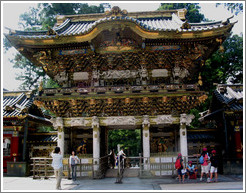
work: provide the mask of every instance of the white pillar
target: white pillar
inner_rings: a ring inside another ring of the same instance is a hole
[[[93,130],[93,158],[98,159],[100,158],[100,128],[94,127]]]
[[[190,124],[195,117],[193,117],[195,116],[191,114],[189,115],[185,114],[181,114],[180,117],[180,151],[183,157],[184,155],[184,157],[188,156],[188,151],[187,138],[187,134],[186,125],[190,126]]]
[[[64,130],[63,119],[62,117],[58,117],[56,118],[52,118],[51,121],[53,124],[54,129],[58,130],[57,136],[58,136],[57,146],[60,147],[61,153],[64,157]]]
[[[150,145],[149,132],[149,128],[150,127],[147,126],[143,127],[142,138],[143,136],[143,157],[145,157],[149,158],[150,156]]]
[[[95,171],[99,169],[99,165],[100,151],[100,134],[99,119],[95,116],[93,116],[92,119],[93,136],[93,155],[94,165],[94,169]]]
[[[142,126],[143,128],[142,132],[143,146],[143,154],[144,160],[143,158],[144,164],[144,170],[148,170],[149,168],[150,151],[150,143],[149,130],[150,124],[149,117],[148,115],[144,115],[143,118]]]
[[[57,146],[60,147],[61,153],[63,157],[64,155],[64,128],[62,127],[58,127],[58,137]]]
[[[181,124],[180,127],[180,151],[183,157],[184,155],[185,157],[188,156],[188,152],[187,141],[187,133],[186,126],[185,124]]]

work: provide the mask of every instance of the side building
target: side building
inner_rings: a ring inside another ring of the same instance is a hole
[[[203,115],[199,120],[205,124],[211,124],[216,126],[216,130],[220,133],[220,137],[216,138],[217,142],[221,145],[219,153],[224,162],[220,164],[224,167],[220,169],[222,170],[224,174],[230,173],[237,174],[243,174],[243,138],[244,134],[243,123],[243,85],[241,84],[227,85],[229,84],[218,84],[216,89],[214,90],[209,110],[203,113]]]
[[[34,95],[33,91],[4,91],[3,94],[3,150],[3,171],[9,175],[14,175],[18,176],[27,175],[28,171],[31,151],[27,141],[33,133],[37,133],[38,129],[42,127],[52,127],[50,120],[46,118],[41,110],[35,105],[33,103],[35,95]]]

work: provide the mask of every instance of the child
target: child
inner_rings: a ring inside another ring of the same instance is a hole
[[[186,170],[187,168],[187,172],[189,177],[190,178],[194,173],[196,177],[197,175],[197,167],[196,169],[195,165],[192,165],[192,161],[189,161]]]
[[[210,178],[210,182],[211,182],[213,177],[213,173],[215,173],[215,182],[217,182],[218,174],[217,176],[218,164],[218,158],[216,154],[216,150],[212,150],[212,155],[210,159],[211,163]]]

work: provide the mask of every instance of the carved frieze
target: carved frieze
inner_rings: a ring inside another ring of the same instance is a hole
[[[74,72],[73,75],[73,80],[88,80],[89,78],[89,73],[87,72]]]
[[[104,72],[100,73],[100,77],[104,79],[120,79],[135,78],[137,77],[138,73],[137,71],[123,70],[111,70],[107,71],[102,71]]]
[[[107,119],[103,120],[103,123],[108,126],[109,125],[135,125],[137,121],[137,119],[135,117],[131,116],[126,116],[122,117],[108,117]]]
[[[172,115],[158,115],[156,119],[155,117],[154,121],[157,123],[155,124],[172,124],[175,120],[174,116],[173,118]]]
[[[152,77],[168,77],[168,70],[166,69],[156,69],[152,70]]]
[[[71,126],[85,126],[90,122],[87,120],[84,119],[86,118],[80,117],[78,118],[70,118],[72,119],[68,121],[67,124]]]

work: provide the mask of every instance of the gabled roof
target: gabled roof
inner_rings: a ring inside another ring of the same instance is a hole
[[[14,92],[7,91],[3,92],[3,117],[17,117],[22,115],[22,116],[26,114],[26,112],[24,112],[24,109],[28,109],[33,103],[34,98],[31,91],[15,92]]]
[[[235,23],[230,23],[230,17],[224,22],[220,21],[203,23],[188,23],[187,21],[183,21],[185,18],[186,9],[160,11],[138,12],[129,13],[125,10],[122,10],[118,7],[113,7],[112,10],[101,14],[85,14],[77,15],[57,16],[57,25],[52,29],[41,31],[17,31],[9,29],[10,30],[9,35],[5,35],[9,39],[16,38],[24,41],[27,40],[24,44],[36,44],[39,42],[28,42],[28,39],[33,40],[44,40],[48,39],[53,41],[47,43],[58,43],[62,37],[75,36],[82,42],[91,40],[103,30],[109,29],[103,25],[106,24],[119,25],[119,22],[123,24],[124,23],[134,31],[144,38],[156,39],[169,37],[176,38],[196,38],[191,34],[183,36],[181,35],[176,36],[175,33],[203,32],[209,31],[209,34],[200,34],[203,37],[212,35],[211,30],[220,29],[214,35],[225,35],[225,32],[229,32]],[[167,33],[172,33],[172,36],[164,35]],[[86,37],[87,33],[91,36]],[[147,33],[152,31],[152,34]]]
[[[241,85],[227,85],[219,84],[214,92],[214,94],[218,101],[225,105],[225,109],[231,111],[242,111],[243,109],[243,104],[239,101],[243,100],[243,86]]]
[[[19,118],[24,116],[28,116],[34,119],[43,121],[47,122],[51,122],[48,119],[35,115],[29,113],[29,109],[33,104],[34,99],[35,95],[34,95],[33,91],[4,91],[3,94],[3,117],[6,118]]]
[[[50,30],[42,31],[15,31],[12,35],[18,36],[25,39],[43,39],[60,36],[61,37],[65,36],[82,35],[86,34],[92,31],[97,25],[108,22],[121,21],[127,21],[133,23],[141,28],[146,31],[154,31],[152,32],[161,31],[169,32],[174,31],[183,32],[202,31],[206,31],[214,29],[220,28],[226,25],[224,22],[220,21],[215,22],[199,23],[191,23],[183,22],[176,14],[172,14],[172,17],[167,19],[165,18],[134,18],[126,16],[119,16],[105,17],[101,19],[94,21],[75,21],[75,22],[70,19],[66,19],[61,25]]]

